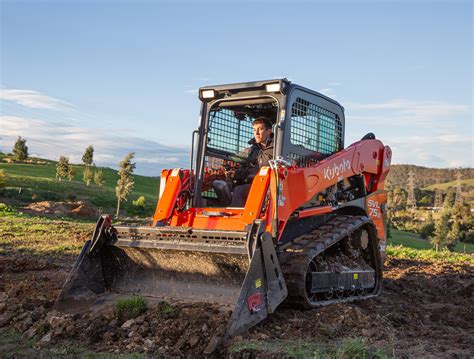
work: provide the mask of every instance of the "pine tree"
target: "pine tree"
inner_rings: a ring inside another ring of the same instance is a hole
[[[448,211],[444,211],[439,214],[439,216],[435,222],[435,230],[434,235],[431,239],[431,241],[434,245],[437,252],[440,246],[445,245],[449,231],[449,219],[450,215]]]
[[[83,180],[86,184],[88,187],[93,179],[93,173],[90,167],[91,166],[84,166],[83,169]]]
[[[67,176],[69,181],[71,181],[75,178],[76,174],[76,171],[73,165],[71,164],[68,165],[68,169]]]
[[[26,145],[26,139],[24,139],[20,136],[19,136],[15,143],[15,144],[12,151],[14,160],[19,161],[23,161],[27,159],[28,155],[28,148]]]
[[[93,162],[93,157],[94,149],[92,145],[89,145],[86,149],[82,157],[83,164],[86,166],[90,166]]]
[[[446,238],[446,244],[447,248],[451,251],[453,251],[456,244],[460,239],[461,233],[460,225],[459,222],[455,221],[452,226]]]
[[[94,173],[94,180],[95,184],[99,186],[100,188],[104,182],[103,174],[102,169],[96,169]]]
[[[117,206],[116,217],[118,217],[120,209],[120,204],[121,200],[126,201],[128,195],[132,192],[134,185],[134,179],[132,175],[133,171],[135,168],[135,163],[130,162],[134,156],[134,152],[129,152],[119,164],[119,169],[118,173],[119,177],[116,188]]]
[[[64,178],[68,178],[69,162],[69,158],[65,156],[60,156],[56,166],[56,178],[60,181]]]

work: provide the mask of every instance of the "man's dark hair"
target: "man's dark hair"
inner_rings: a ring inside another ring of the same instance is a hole
[[[257,118],[252,122],[252,126],[258,124],[265,124],[263,125],[267,128],[265,129],[272,129],[273,124],[272,123],[268,118],[262,116]]]

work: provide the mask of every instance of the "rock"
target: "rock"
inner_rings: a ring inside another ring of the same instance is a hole
[[[202,332],[207,332],[208,331],[208,327],[207,324],[204,324],[202,327]]]
[[[61,336],[64,332],[64,328],[65,327],[61,326],[56,328],[53,330],[53,334],[56,338],[57,337]]]
[[[124,323],[122,324],[121,328],[126,329],[130,328],[134,323],[135,325],[135,320],[133,319],[129,319],[131,320],[128,320]]]
[[[31,327],[23,333],[22,337],[27,340],[29,340],[33,338],[36,334],[36,328],[32,326],[33,327]]]
[[[12,312],[7,312],[1,315],[0,316],[0,327],[2,327],[9,323],[13,317],[14,315],[14,313]]]
[[[199,341],[199,337],[197,336],[193,336],[189,339],[188,343],[191,348],[193,348],[197,345]]]
[[[128,337],[131,338],[132,338],[132,337],[135,333],[135,331],[132,331],[128,333]]]
[[[155,343],[150,339],[145,339],[144,344],[145,348],[149,349],[153,349],[155,347]]]
[[[65,329],[66,333],[70,334],[74,334],[75,330],[75,328],[76,328],[74,324],[70,324],[65,327]]]
[[[239,342],[243,341],[243,336],[239,336],[241,335],[238,336],[234,336],[233,341],[235,342]]]
[[[52,327],[56,327],[62,325],[65,321],[66,319],[63,317],[53,315],[49,315],[47,319],[48,324]]]
[[[220,345],[223,341],[223,337],[222,337],[218,335],[213,335],[207,346],[204,351],[204,354],[209,355],[215,352],[216,350]]]
[[[40,343],[47,343],[51,342],[52,334],[52,332],[49,332],[41,338]]]
[[[362,335],[367,337],[370,336],[370,331],[366,329],[362,329],[361,332]]]
[[[114,319],[110,321],[108,325],[111,327],[116,327],[118,324],[119,323],[117,319]]]
[[[114,337],[113,333],[109,332],[105,332],[102,337],[103,340],[108,344],[112,343],[114,338]]]
[[[35,313],[40,316],[44,315],[46,312],[46,310],[42,304],[41,306],[40,306],[35,309]]]

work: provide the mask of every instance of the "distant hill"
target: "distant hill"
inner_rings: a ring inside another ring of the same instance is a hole
[[[438,184],[444,184],[441,189],[446,190],[451,184],[454,188],[456,185],[456,176],[459,169],[446,169],[430,168],[412,165],[400,165],[392,165],[388,176],[386,182],[388,188],[400,187],[406,189],[407,187],[409,172],[413,170],[416,188],[424,188]],[[461,179],[465,181],[466,185],[473,186],[472,182],[466,180],[474,179],[474,168],[463,168],[459,170],[462,176]]]
[[[92,183],[88,187],[82,181],[83,169],[82,165],[74,165],[76,172],[75,178],[71,181],[65,180],[59,181],[55,178],[56,172],[56,161],[32,158],[30,163],[11,163],[1,162],[5,159],[0,154],[0,169],[3,169],[6,176],[6,188],[0,191],[0,197],[10,198],[23,203],[28,203],[46,200],[56,201],[87,200],[104,211],[110,213],[116,205],[115,188],[118,178],[117,170],[105,167],[96,167],[102,170],[105,183],[100,187]],[[135,183],[134,189],[126,203],[122,203],[121,207],[127,210],[132,209],[132,201],[141,196],[146,196],[146,214],[152,215],[157,201],[159,182],[159,178],[138,175],[134,175]]]

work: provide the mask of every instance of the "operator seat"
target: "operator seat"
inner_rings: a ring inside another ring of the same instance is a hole
[[[224,206],[228,206],[232,201],[232,193],[230,184],[226,181],[222,180],[215,180],[212,182],[212,186],[218,198],[220,204]]]

